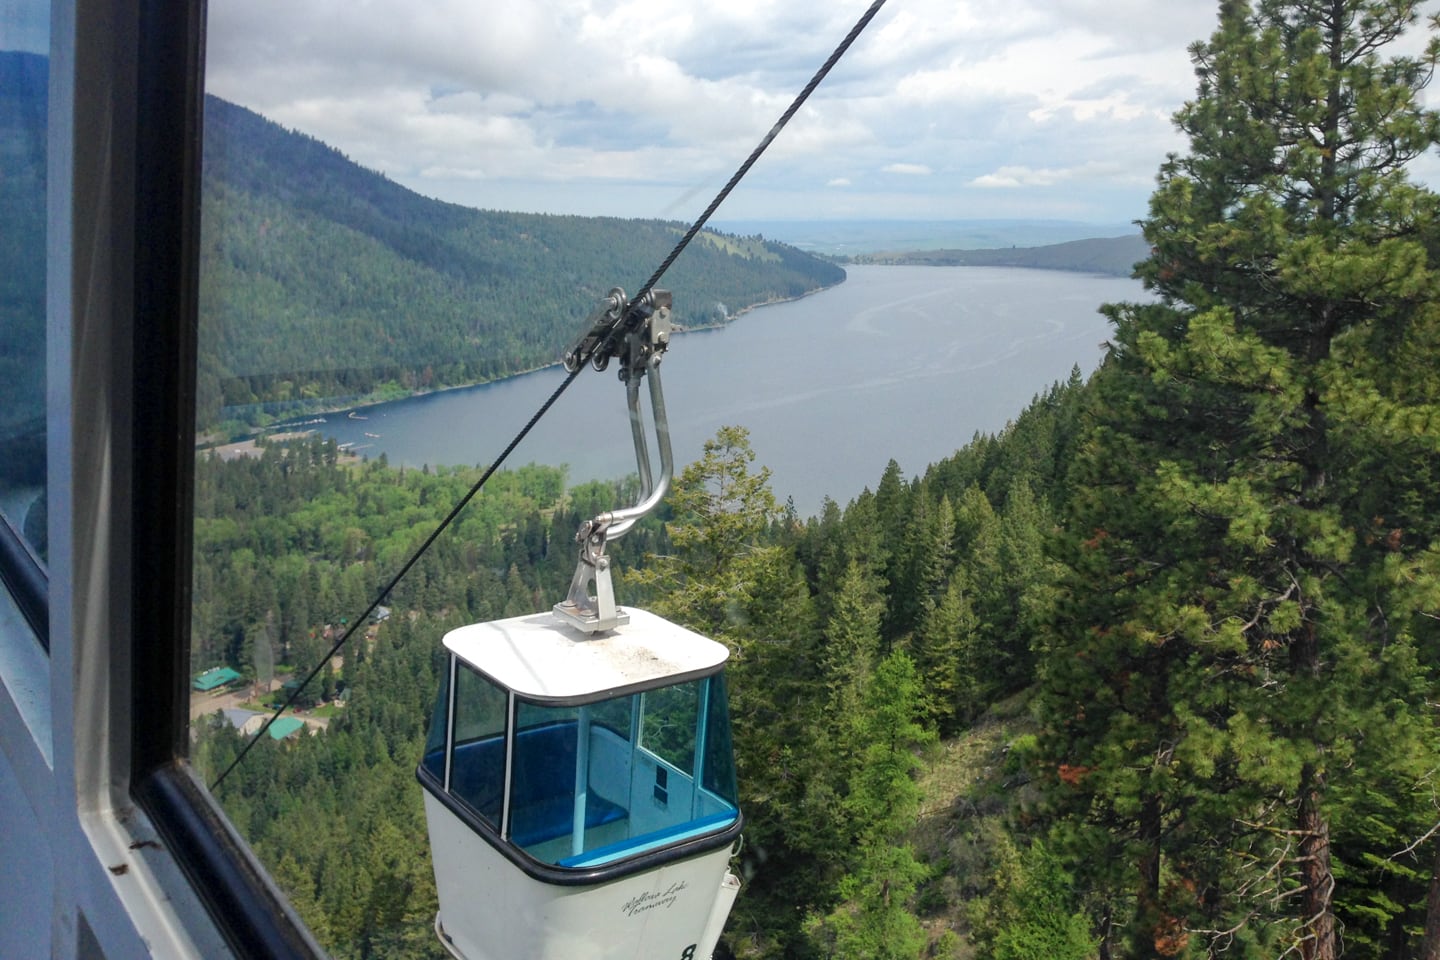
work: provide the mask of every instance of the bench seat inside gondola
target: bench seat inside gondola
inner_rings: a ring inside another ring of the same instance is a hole
[[[564,722],[523,730],[517,734],[513,761],[509,832],[512,842],[527,849],[572,834],[574,811],[576,723]],[[451,772],[451,792],[497,824],[504,787],[504,739],[498,736],[456,745]],[[626,819],[628,812],[624,806],[596,791],[594,783],[586,790],[585,821],[587,831]],[[606,751],[592,751],[592,769]],[[592,732],[592,737],[609,733],[598,726]],[[554,862],[552,858],[532,849],[542,859]]]

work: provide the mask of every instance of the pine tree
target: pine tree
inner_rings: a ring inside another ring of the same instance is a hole
[[[835,611],[827,625],[821,659],[824,680],[827,691],[827,712],[833,719],[830,732],[845,749],[857,749],[848,742],[849,727],[860,712],[880,652],[880,625],[885,603],[877,582],[857,561],[851,560],[838,586],[834,603]]]
[[[928,486],[922,482],[912,497],[912,512],[904,534],[897,580],[892,590],[890,633],[891,639],[900,640],[917,629],[932,612],[944,591],[948,576],[954,565],[955,516],[949,498],[942,495],[938,502]]]
[[[775,928],[773,903],[805,904],[823,888],[822,879],[799,865],[814,866],[810,843],[828,832],[807,822],[813,813],[804,800],[808,772],[828,754],[817,755],[811,745],[827,743],[821,719],[804,708],[814,700],[804,694],[822,683],[813,607],[805,578],[792,549],[766,542],[766,534],[779,513],[766,469],[752,470],[754,454],[744,429],[726,426],[704,445],[703,457],[680,472],[669,497],[673,515],[665,528],[673,553],[649,557],[646,567],[626,573],[623,586],[649,590],[654,611],[726,644],[731,650],[728,675],[741,801],[749,819],[747,846],[765,857],[769,868],[756,875],[737,907],[737,925],[749,914],[772,919],[766,935],[782,941],[793,932]],[[788,920],[798,924],[804,913]]]
[[[1392,885],[1389,916],[1377,916],[1360,869],[1382,841],[1360,828],[1367,790],[1406,795],[1435,763],[1436,730],[1415,688],[1434,689],[1434,601],[1437,521],[1413,509],[1435,497],[1420,461],[1440,451],[1440,423],[1432,387],[1420,387],[1405,350],[1435,342],[1437,277],[1428,264],[1436,226],[1436,197],[1407,179],[1405,164],[1440,139],[1440,121],[1419,99],[1440,52],[1432,41],[1418,57],[1383,55],[1420,17],[1413,0],[1223,0],[1216,34],[1192,48],[1199,93],[1176,117],[1191,149],[1164,164],[1143,230],[1154,251],[1139,271],[1158,301],[1111,308],[1115,338],[1097,381],[1093,420],[1077,461],[1066,558],[1070,571],[1047,654],[1042,702],[1050,730],[1052,796],[1070,814],[1072,850],[1088,856],[1090,883],[1131,893],[1131,951],[1170,955],[1227,947],[1321,959],[1340,953],[1337,913],[1393,931],[1425,899],[1423,883]],[[1420,839],[1414,801],[1392,821]]]
[[[855,835],[848,872],[839,885],[840,904],[823,918],[812,918],[807,927],[824,955],[847,960],[917,960],[927,936],[908,904],[927,872],[904,839],[918,813],[921,791],[914,777],[920,766],[916,750],[934,741],[934,736],[919,725],[920,689],[914,665],[906,654],[898,650],[880,662],[867,691],[863,709],[852,719],[851,734],[863,746],[863,755],[844,805]]]
[[[963,581],[963,572],[954,571],[940,600],[928,613],[917,635],[916,660],[927,702],[927,713],[942,735],[955,735],[962,723],[971,720],[982,708],[981,680],[983,668],[976,654],[977,638],[975,617]]]
[[[894,623],[898,596],[903,589],[901,581],[905,573],[905,535],[912,513],[912,494],[897,462],[892,458],[888,463],[874,495],[863,509],[867,514],[873,506],[873,528],[864,535],[873,554],[873,560],[881,571],[888,586],[889,598],[885,635],[892,640],[896,634]]]
[[[1005,628],[1005,573],[1002,560],[1002,525],[988,498],[978,484],[971,484],[960,495],[956,512],[956,538],[961,559],[957,571],[971,587],[970,603],[975,617],[974,634],[966,649],[966,671],[975,681],[975,694],[982,703],[991,701],[1004,690],[1014,689],[1018,677],[1023,675],[1029,647],[1026,639]]]
[[[880,656],[880,628],[884,605],[880,581],[857,561],[851,560],[835,591],[834,610],[826,625],[819,655],[820,682],[812,686],[809,699],[815,716],[795,732],[805,739],[782,751],[786,768],[793,769],[798,803],[783,811],[786,844],[809,865],[805,872],[816,882],[814,898],[826,898],[847,866],[852,834],[848,795],[867,745],[855,736],[855,727],[866,708],[866,700]],[[799,696],[786,698],[791,710],[799,712],[806,700]]]
[[[975,917],[974,935],[983,955],[998,960],[1090,960],[1094,955],[1094,938],[1090,932],[1091,923],[1077,907],[1072,878],[1063,868],[1058,859],[1038,839],[1023,853],[1007,838],[1002,838],[994,853],[996,863],[993,892],[973,905]]]
[[[513,564],[509,568],[505,583],[504,617],[524,616],[533,614],[538,606],[532,591],[522,578],[517,565]]]

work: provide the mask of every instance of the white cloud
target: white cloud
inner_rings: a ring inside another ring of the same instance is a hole
[[[1023,166],[1004,166],[992,173],[983,175],[971,181],[974,186],[989,188],[1017,188],[1029,186],[1052,186],[1072,177],[1072,171],[1052,169],[1034,169]]]
[[[210,0],[209,90],[335,145],[349,156],[426,193],[485,206],[642,216],[704,202],[741,162],[868,4],[868,0],[807,4],[770,0],[492,0]],[[1051,209],[1121,221],[1141,214],[1157,164],[1180,143],[1168,119],[1194,88],[1185,44],[1208,33],[1216,15],[1212,0],[908,0],[888,4],[726,205],[727,216],[939,216],[998,215],[1044,216]]]
[[[970,181],[971,186],[989,189],[1048,188],[1077,181],[1117,183],[1131,185],[1138,184],[1128,168],[1116,161],[1092,161],[1080,166],[1061,168],[1033,168],[1022,165],[1003,166],[990,173],[979,176]]]

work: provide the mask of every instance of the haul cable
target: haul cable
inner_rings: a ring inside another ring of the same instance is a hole
[[[620,337],[634,327],[637,309],[687,246],[811,95],[883,6],[886,0],[875,0],[751,153],[651,276],[630,301],[620,315],[620,319],[605,340],[611,351]],[[582,366],[589,356],[577,356],[575,366]]]
[[[394,588],[475,496],[583,370],[587,362],[600,366],[613,356],[624,336],[642,322],[648,313],[647,303],[655,286],[723,202],[753,166],[885,4],[886,0],[875,0],[690,228],[645,283],[621,310],[611,312],[575,345],[565,358],[567,376],[454,507],[326,653],[251,738],[209,788],[213,793],[220,785],[360,627],[388,597]]]

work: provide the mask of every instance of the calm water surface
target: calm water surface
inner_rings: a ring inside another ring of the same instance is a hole
[[[1038,393],[1079,365],[1087,375],[1098,362],[1109,324],[1096,312],[1099,304],[1143,297],[1140,283],[1127,279],[1011,268],[850,266],[846,283],[808,298],[758,309],[722,329],[676,336],[661,368],[678,469],[699,457],[703,442],[725,424],[749,428],[758,463],[772,468],[772,487],[781,502],[791,495],[802,515],[814,515],[827,495],[843,505],[867,486],[873,489],[891,457],[911,476],[966,444],[976,431],[997,432]],[[321,430],[373,458],[384,452],[392,464],[487,465],[563,379],[564,371],[554,368],[488,385],[438,393],[357,410],[363,421],[332,414]],[[623,392],[613,369],[584,372],[510,458],[511,467],[529,462],[568,465],[571,482],[622,476],[635,470]]]

